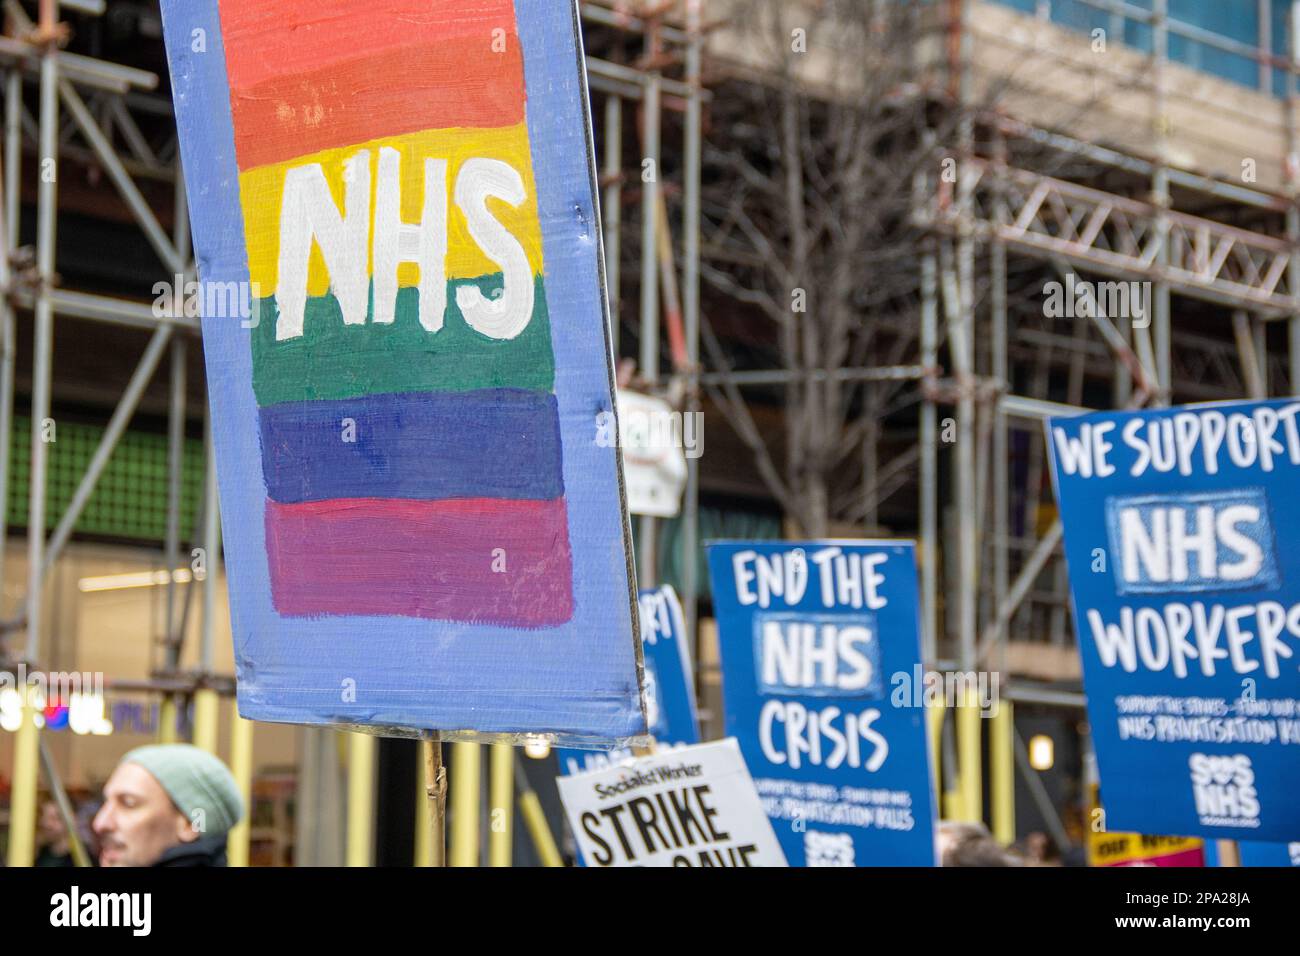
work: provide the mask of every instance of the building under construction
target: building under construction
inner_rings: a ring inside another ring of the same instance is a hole
[[[701,545],[710,538],[914,536],[920,543],[925,659],[935,670],[999,672],[1016,710],[997,722],[937,722],[948,814],[987,819],[1008,843],[1033,828],[1077,844],[1088,746],[1067,584],[1041,422],[1065,411],[1288,395],[1300,354],[1300,210],[1296,203],[1300,2],[1273,0],[585,0],[581,3],[601,185],[607,265],[622,383],[705,415],[705,455],[689,464],[680,518],[637,520],[639,583],[673,582],[687,603],[706,738],[722,731],[717,645]],[[142,0],[4,1],[4,220],[0,368],[0,499],[6,502],[0,666],[103,676],[92,710],[66,711],[41,731],[41,788],[91,797],[125,749],[151,738],[203,740],[251,780],[255,807],[247,862],[398,862],[415,859],[418,778],[413,744],[237,720],[215,485],[209,463],[199,318],[179,294],[196,276],[157,4]],[[15,766],[13,700],[0,697],[0,815],[0,832],[31,825],[30,769]],[[546,758],[522,762],[564,844]],[[1033,734],[1056,739],[1055,768],[1033,769],[1023,743]],[[551,858],[520,837],[515,859]]]

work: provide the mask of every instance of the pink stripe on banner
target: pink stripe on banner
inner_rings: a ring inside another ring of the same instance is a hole
[[[395,616],[525,627],[554,627],[573,617],[571,562],[565,501],[561,498],[548,501],[469,499],[434,501],[351,499],[285,505],[267,501],[265,522],[273,601],[280,614],[292,617],[341,616]]]

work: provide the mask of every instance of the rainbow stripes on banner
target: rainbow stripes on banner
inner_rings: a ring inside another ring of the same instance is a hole
[[[203,337],[217,462],[240,713],[255,720],[437,731],[445,739],[544,734],[561,746],[632,747],[647,739],[634,578],[618,448],[599,439],[615,402],[587,91],[575,0],[162,0],[161,9],[204,304],[255,303],[252,314],[203,314]]]
[[[525,107],[522,58],[512,0],[393,0],[369,5],[364,24],[319,1],[219,0],[249,273],[259,296],[259,322],[252,337],[254,387],[260,410],[262,463],[268,494],[266,533],[273,600],[282,615],[368,614],[553,627],[573,616],[572,575],[542,247]],[[504,588],[498,567],[503,559],[512,579]]]

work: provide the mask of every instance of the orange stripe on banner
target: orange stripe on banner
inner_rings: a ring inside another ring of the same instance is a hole
[[[517,48],[513,0],[218,0],[230,87],[241,90],[282,76],[307,73],[339,63],[413,46],[455,40],[488,53],[493,40],[504,36]]]
[[[439,128],[496,128],[516,126],[524,121],[525,90],[522,63],[517,44],[511,46],[515,53],[493,54],[469,45],[441,44],[402,49],[267,82],[230,94],[238,165],[242,172],[321,151],[380,138]]]

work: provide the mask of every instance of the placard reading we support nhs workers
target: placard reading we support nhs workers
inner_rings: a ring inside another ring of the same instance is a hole
[[[911,680],[920,667],[918,591],[914,543],[905,542],[822,541],[818,542],[722,542],[709,545],[709,561],[721,651],[726,733],[737,738],[777,836],[792,866],[934,865],[933,802],[924,713],[909,694],[894,706],[892,674]]]
[[[1300,838],[1300,478],[1300,401],[1223,404],[1053,419],[1047,425],[1061,516],[1107,829],[1282,843]]]

